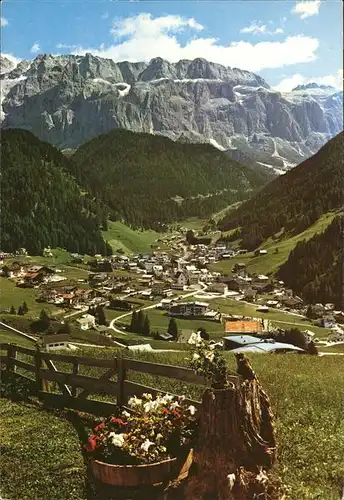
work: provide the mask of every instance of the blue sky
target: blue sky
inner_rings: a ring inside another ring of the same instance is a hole
[[[176,1],[64,0],[5,0],[1,4],[2,52],[20,59],[31,59],[40,53],[64,54],[89,52],[116,60],[147,60],[159,56],[171,61],[200,57],[229,66],[251,70],[263,76],[269,84],[280,90],[288,90],[300,83],[315,81],[340,87],[342,78],[342,54],[343,6],[341,0],[313,0],[299,1],[279,0]]]

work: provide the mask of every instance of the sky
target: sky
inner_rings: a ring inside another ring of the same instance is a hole
[[[221,0],[196,1],[100,0],[3,0],[1,4],[1,54],[18,59],[32,59],[41,53],[62,54],[83,54],[87,52],[116,61],[148,61],[155,57],[161,57],[172,62],[199,57],[228,66],[252,71],[260,75],[274,88],[280,91],[289,91],[299,84],[314,82],[341,88],[343,84],[343,4],[341,0]]]

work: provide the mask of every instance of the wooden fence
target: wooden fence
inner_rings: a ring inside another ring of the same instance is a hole
[[[109,359],[43,352],[38,349],[30,349],[11,344],[0,344],[0,351],[6,351],[6,355],[0,356],[0,364],[10,371],[16,372],[17,375],[35,381],[37,396],[48,406],[58,408],[68,408],[104,416],[112,414],[117,406],[125,406],[129,397],[134,395],[139,396],[146,392],[152,393],[154,395],[164,390],[139,384],[128,379],[128,372],[132,371],[175,379],[200,386],[206,386],[205,378],[187,368],[128,359],[120,357]],[[94,377],[79,374],[80,367],[85,366],[105,369],[104,373]],[[88,398],[95,393],[113,397],[114,402],[106,402]],[[71,372],[57,370],[54,361],[71,365]],[[186,402],[198,407],[201,403],[188,398]],[[51,392],[51,381],[59,392]],[[25,354],[25,361],[18,358],[17,354]],[[238,377],[231,377],[233,383],[238,384]],[[27,357],[33,358],[31,363],[27,361]],[[21,369],[25,374],[18,372],[17,368]]]

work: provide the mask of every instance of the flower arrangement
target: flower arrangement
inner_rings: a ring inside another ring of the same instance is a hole
[[[191,355],[188,359],[190,367],[196,371],[196,373],[202,375],[208,379],[211,385],[211,387],[219,389],[226,387],[227,383],[227,367],[225,359],[224,359],[220,350],[215,348],[215,346],[206,341],[202,340],[196,344],[194,349],[191,351]]]
[[[117,416],[113,416],[103,420],[96,426],[85,447],[86,452],[95,459],[112,464],[119,464],[128,465],[153,463],[172,458],[178,455],[183,447],[190,449],[197,425],[196,407],[184,404],[184,396],[159,395],[155,398],[150,394],[143,394],[141,398],[133,397],[127,402],[130,412],[124,411],[119,412]]]

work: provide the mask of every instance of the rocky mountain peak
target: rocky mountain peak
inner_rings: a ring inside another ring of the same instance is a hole
[[[42,139],[64,148],[75,148],[90,138],[116,128],[163,135],[175,140],[189,139],[193,142],[208,142],[223,150],[236,149],[259,156],[261,163],[270,163],[265,159],[272,156],[274,166],[285,170],[315,152],[331,137],[341,131],[343,126],[342,107],[342,94],[329,87],[312,84],[297,87],[290,93],[275,92],[262,77],[251,72],[237,68],[231,68],[199,58],[172,63],[160,57],[154,58],[149,62],[117,62],[88,53],[84,55],[59,55],[41,54],[32,61],[22,61],[16,68],[2,76],[5,83],[2,87],[2,127],[29,128]]]
[[[4,74],[9,72],[14,69],[16,65],[14,62],[7,58],[1,55],[0,56],[0,74]]]

